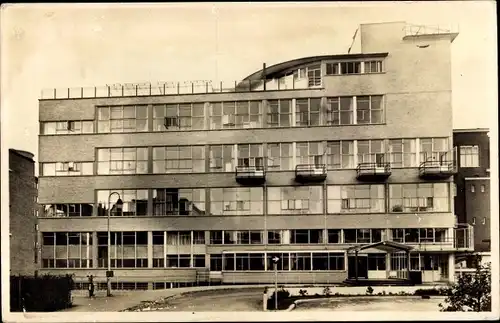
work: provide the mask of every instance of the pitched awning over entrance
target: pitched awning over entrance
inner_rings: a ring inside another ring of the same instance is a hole
[[[400,251],[404,251],[408,252],[412,250],[414,248],[413,247],[403,244],[392,241],[382,241],[374,243],[362,245],[360,246],[354,246],[347,249],[347,253],[354,252],[359,252],[363,250],[372,248],[381,250],[387,252]]]

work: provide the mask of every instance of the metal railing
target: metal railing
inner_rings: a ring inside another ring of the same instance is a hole
[[[459,25],[449,25],[445,26],[441,25],[419,25],[407,24],[404,28],[405,37],[406,36],[432,35],[446,34],[455,33],[459,33]]]
[[[371,163],[359,163],[357,167],[357,174],[358,176],[363,175],[375,175],[380,174],[382,175],[391,173],[391,167],[390,163],[381,163],[373,162],[375,163],[369,162]]]
[[[237,166],[235,170],[235,174],[237,178],[258,178],[265,177],[265,167],[263,166]]]
[[[419,167],[419,171],[420,175],[427,174],[452,174],[457,172],[457,150],[455,146],[454,148],[448,151],[444,152],[434,152],[429,154],[429,156],[425,155],[424,159],[425,161],[421,163]]]
[[[174,82],[140,83],[108,85],[90,87],[58,88],[46,89],[42,90],[40,99],[44,100],[59,99],[102,98],[121,97],[154,96],[189,94],[202,94],[217,93],[240,92],[263,91],[292,90],[297,89],[320,88],[322,85],[317,85],[318,81],[313,78],[310,83],[308,78],[303,79],[299,79],[292,77],[284,77],[279,79],[232,81],[196,81]]]
[[[326,175],[327,172],[325,164],[300,164],[296,166],[295,170],[296,176],[298,175],[305,176]]]

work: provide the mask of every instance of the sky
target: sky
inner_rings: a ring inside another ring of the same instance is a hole
[[[459,28],[459,35],[452,44],[453,128],[471,128],[496,127],[497,96],[496,7],[493,1],[446,2],[371,2],[367,3],[339,2],[294,4],[290,3],[208,3],[188,4],[70,5],[42,4],[1,6],[1,116],[2,150],[12,148],[30,151],[38,156],[38,101],[42,89],[105,85],[119,83],[201,80],[240,80],[261,68],[264,62],[269,66],[283,61],[308,56],[347,53],[358,24],[394,21],[405,21],[412,24]]]

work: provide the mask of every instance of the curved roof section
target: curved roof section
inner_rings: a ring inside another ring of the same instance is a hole
[[[330,55],[314,56],[301,58],[288,61],[280,63],[265,68],[265,75],[262,75],[263,71],[262,69],[246,77],[243,81],[254,80],[259,80],[264,78],[272,78],[281,74],[287,70],[292,68],[301,66],[307,64],[324,60],[351,59],[367,58],[382,57],[386,57],[389,53],[369,53],[365,54],[350,54]]]

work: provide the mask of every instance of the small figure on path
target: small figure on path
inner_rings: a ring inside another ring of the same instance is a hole
[[[88,276],[89,280],[89,284],[88,288],[89,294],[89,298],[93,298],[94,296],[94,288],[93,275],[89,275],[91,276]]]

